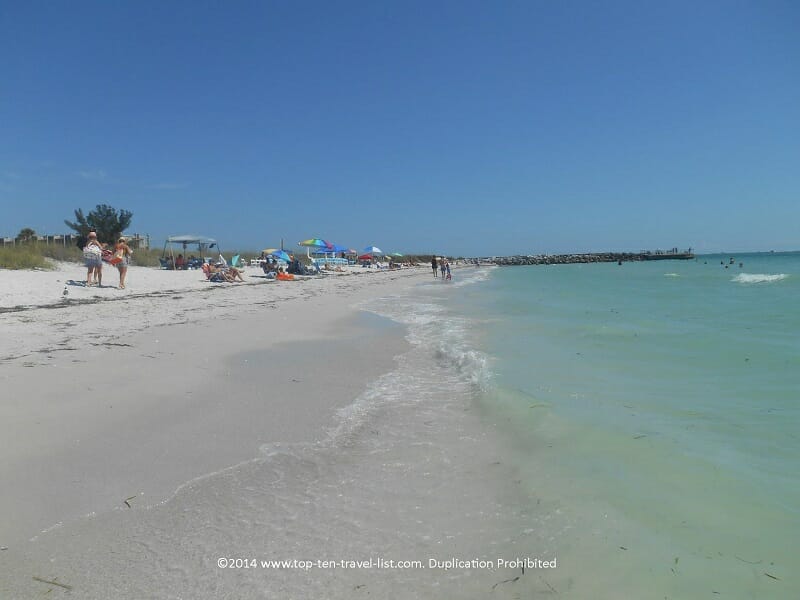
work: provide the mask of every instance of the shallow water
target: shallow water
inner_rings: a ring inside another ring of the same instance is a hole
[[[486,417],[504,421],[509,437],[517,442],[516,457],[527,485],[535,488],[544,482],[566,521],[574,520],[576,528],[558,543],[563,562],[575,566],[575,578],[604,577],[607,558],[624,554],[629,573],[598,587],[593,597],[611,597],[623,591],[641,597],[699,597],[717,592],[733,598],[800,597],[796,539],[800,526],[800,439],[796,433],[800,417],[800,313],[796,306],[800,282],[799,254],[755,255],[701,257],[698,261],[525,267],[495,270],[481,293],[451,299],[462,313],[471,315],[480,331],[480,347],[486,352],[493,376],[481,403]]]

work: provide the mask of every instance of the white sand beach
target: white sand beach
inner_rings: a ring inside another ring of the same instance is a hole
[[[127,289],[82,287],[80,265],[62,265],[50,272],[0,272],[2,339],[0,343],[0,439],[4,440],[0,503],[0,597],[29,598],[72,594],[82,598],[181,598],[350,597],[355,590],[379,597],[439,597],[439,585],[468,596],[515,575],[519,569],[426,568],[428,559],[520,557],[531,533],[520,535],[519,501],[504,491],[513,474],[496,458],[504,453],[465,403],[471,384],[457,365],[470,357],[442,358],[443,372],[436,357],[447,349],[431,347],[403,325],[442,317],[407,311],[407,300],[419,286],[432,285],[428,268],[376,272],[371,270],[286,282],[267,281],[257,269],[247,269],[244,284],[209,284],[198,271],[177,272],[131,267]],[[338,570],[323,567],[237,568],[222,568],[218,560],[371,560],[424,560],[425,569],[373,567]],[[358,309],[384,305],[394,321]],[[511,588],[493,595],[510,598]]]
[[[0,408],[0,439],[5,440],[0,513],[13,516],[0,524],[0,546],[11,546],[34,537],[51,526],[120,505],[120,495],[142,494],[150,505],[169,496],[183,482],[252,457],[261,442],[311,440],[330,421],[330,412],[356,396],[373,374],[388,368],[402,341],[379,351],[366,338],[357,375],[334,357],[309,356],[295,364],[262,364],[264,389],[241,389],[241,381],[231,378],[228,362],[232,356],[281,344],[352,336],[349,325],[357,304],[384,294],[419,277],[419,271],[400,271],[277,282],[264,279],[255,268],[247,271],[245,284],[208,284],[200,271],[168,271],[131,267],[128,289],[86,288],[68,283],[82,273],[78,265],[61,264],[56,271],[0,271],[2,338],[0,342],[0,378],[4,400]],[[324,391],[309,385],[311,378],[327,382]],[[263,410],[264,392],[269,391],[269,410]],[[301,406],[291,404],[300,395],[306,400]]]
[[[407,285],[422,275],[416,270],[329,276],[290,282],[267,281],[256,269],[246,269],[244,284],[210,284],[198,270],[177,272],[130,267],[128,289],[82,287],[80,265],[62,264],[54,271],[0,271],[0,305],[3,335],[0,339],[0,379],[3,401],[0,405],[0,438],[5,442],[0,477],[4,490],[0,498],[0,562],[5,563],[33,547],[44,533],[92,514],[100,514],[132,504],[146,507],[166,500],[185,482],[253,458],[261,444],[307,442],[318,438],[331,421],[331,413],[356,397],[369,379],[391,366],[392,357],[404,347],[401,336],[366,335],[354,320],[355,306]],[[248,378],[231,376],[231,361],[246,353],[282,345],[285,353],[253,368],[258,371]],[[324,354],[305,347],[301,356],[290,348],[299,341],[336,339],[336,352]]]

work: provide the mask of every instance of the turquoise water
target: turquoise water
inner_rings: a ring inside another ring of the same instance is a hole
[[[473,342],[486,354],[490,377],[479,402],[485,418],[498,421],[510,440],[523,484],[554,513],[554,535],[564,576],[596,580],[595,597],[690,597],[800,597],[797,536],[800,532],[800,308],[800,253],[743,255],[703,256],[693,261],[494,268],[487,281],[448,295],[448,306],[474,320]]]

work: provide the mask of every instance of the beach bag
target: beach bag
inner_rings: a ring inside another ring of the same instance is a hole
[[[83,251],[84,258],[91,260],[97,260],[101,258],[102,252],[100,248],[94,245],[90,245],[85,247]]]
[[[113,265],[117,265],[123,261],[125,257],[124,249],[119,248],[114,254],[113,257],[109,262]]]

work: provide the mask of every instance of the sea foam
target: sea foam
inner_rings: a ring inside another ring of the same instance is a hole
[[[760,283],[770,283],[780,281],[788,278],[789,274],[755,274],[741,273],[732,279],[732,282],[749,284]]]

